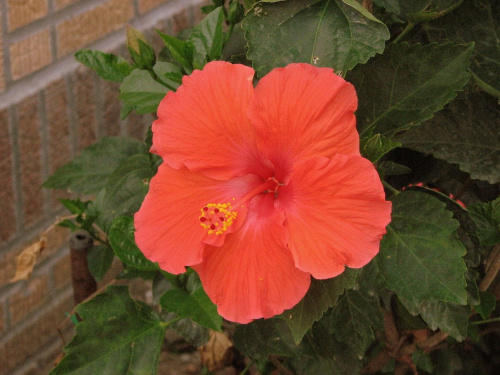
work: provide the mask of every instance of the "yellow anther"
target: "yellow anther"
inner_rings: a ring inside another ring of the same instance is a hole
[[[221,234],[226,231],[228,227],[232,225],[237,216],[237,212],[232,211],[232,205],[229,202],[225,203],[210,203],[205,206],[201,209],[201,214],[199,217],[200,223],[203,228],[207,230],[208,234],[213,234],[217,235]]]

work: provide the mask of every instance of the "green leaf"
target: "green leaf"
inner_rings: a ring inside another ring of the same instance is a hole
[[[106,191],[103,201],[98,220],[99,224],[104,230],[108,230],[113,220],[120,215],[127,215],[131,216],[138,211],[149,188],[149,181],[152,177],[153,173],[148,155],[144,154],[133,155],[123,161],[109,177],[105,187]]]
[[[374,163],[376,162],[383,156],[393,149],[401,146],[401,143],[393,142],[386,138],[380,136],[380,134],[377,134],[369,138],[362,139],[360,147],[362,156]]]
[[[331,316],[330,330],[340,342],[342,342],[349,346],[358,356],[363,356],[367,348],[375,339],[373,328],[381,323],[382,317],[377,298],[362,294],[354,290],[348,289],[333,308]]]
[[[496,306],[496,299],[495,295],[490,292],[486,291],[487,292],[479,292],[480,302],[480,304],[474,307],[476,311],[480,314],[483,319],[487,319],[489,316],[494,310]]]
[[[437,22],[431,23],[426,29],[427,35],[431,40],[438,41],[445,39],[460,43],[476,42],[471,64],[470,68],[479,86],[492,95],[500,99],[500,45],[498,41],[500,38],[500,3],[496,0],[480,0],[476,1],[466,1],[456,10],[448,16],[441,19]]]
[[[134,235],[135,231],[133,219],[127,216],[120,216],[113,221],[109,233],[109,241],[114,251],[116,256],[126,264],[143,271],[154,271],[158,270],[158,266],[154,263],[147,259],[136,245]]]
[[[345,289],[353,287],[359,270],[350,269],[346,269],[342,274],[334,278],[325,280],[319,280],[313,279],[309,290],[303,299],[291,309],[286,311],[281,315],[290,329],[293,337],[296,344],[299,344],[305,334],[312,326],[315,321],[318,321],[329,308],[335,305],[339,296],[343,293]]]
[[[123,101],[127,108],[132,108],[141,114],[156,112],[159,104],[169,90],[167,87],[159,83],[153,79],[148,71],[139,69],[134,69],[129,76],[125,78],[125,79],[120,87],[119,99]]]
[[[183,75],[179,67],[171,63],[161,61],[157,61],[153,68],[154,72],[163,83],[164,85],[168,87],[172,90],[176,90],[181,83],[182,83],[182,79]]]
[[[224,34],[222,28],[224,20],[224,16],[222,11],[222,7],[218,7],[204,18],[200,23],[193,28],[189,36],[188,41],[194,47],[193,62],[193,67],[200,70],[205,64],[206,62],[215,60],[220,58],[222,51]]]
[[[106,245],[98,245],[91,247],[87,255],[88,267],[90,272],[97,282],[101,281],[104,276],[110,267],[112,263],[114,258],[114,254],[112,248]]]
[[[500,181],[500,127],[498,123],[498,106],[495,99],[487,95],[481,93],[477,94],[461,95],[433,118],[417,128],[411,130],[396,138],[405,146],[427,154],[431,154],[436,158],[444,160],[450,163],[457,163],[461,170],[470,173],[472,178],[486,180],[492,184]]]
[[[132,68],[122,57],[98,51],[88,50],[79,50],[75,55],[76,60],[96,72],[103,79],[115,82],[121,82],[132,72]]]
[[[160,299],[160,306],[170,312],[174,312],[181,317],[190,318],[195,322],[203,326],[214,330],[221,331],[222,318],[217,312],[217,307],[211,301],[202,288],[201,287],[190,293],[184,290],[176,289],[167,291]]]
[[[449,13],[458,7],[464,0],[415,0],[409,1],[403,0],[399,0],[402,15],[404,15],[409,22],[414,23],[428,22],[439,18]]]
[[[156,30],[166,46],[174,60],[178,62],[184,69],[188,74],[192,72],[192,67],[193,50],[194,48],[192,44],[174,37],[167,34],[164,34],[158,30]]]
[[[160,351],[164,340],[165,326],[155,315],[153,311],[146,305],[131,299],[126,286],[110,286],[105,293],[99,295],[89,301],[77,306],[76,311],[83,320],[76,326],[76,335],[64,349],[66,355],[50,374],[54,375],[71,374],[76,375],[99,374],[115,375],[132,374],[156,374],[159,360]]]
[[[427,300],[421,302],[419,306],[419,312],[422,318],[432,330],[440,329],[447,333],[458,341],[464,340],[467,336],[467,330],[470,311],[469,306],[464,306],[453,303],[446,302],[435,300]]]
[[[424,351],[417,347],[417,349],[413,352],[412,357],[412,361],[417,367],[418,368],[423,370],[429,373],[433,373],[433,366],[431,356],[427,353],[424,352]]]
[[[185,340],[193,345],[193,346],[198,347],[204,345],[209,339],[209,330],[206,328],[194,322],[193,320],[185,318],[178,321],[172,324],[171,328]],[[168,314],[168,316],[173,316],[177,317],[177,314]]]
[[[84,213],[86,208],[89,203],[88,201],[84,202],[79,199],[74,200],[72,199],[66,199],[60,198],[59,200],[68,211],[72,214],[77,214],[79,215]]]
[[[445,204],[426,194],[410,191],[405,191],[391,198],[393,204],[392,221],[387,228],[387,233],[382,240],[380,252],[375,259],[379,270],[387,282],[387,286],[403,299],[407,300],[410,306],[417,306],[423,300],[434,299],[462,304],[467,304],[466,285],[464,275],[466,268],[463,257],[466,252],[456,233],[459,223],[452,218],[452,213],[445,210]]]
[[[122,161],[131,155],[139,153],[146,153],[145,147],[143,143],[135,139],[123,137],[104,137],[96,143],[83,150],[81,154],[60,168],[44,182],[43,187],[51,189],[65,189],[82,194],[96,194],[105,186],[109,175],[115,170]]]
[[[401,8],[399,2],[399,0],[373,0],[373,4],[374,3],[390,12],[394,13],[399,15],[401,12]]]
[[[359,67],[347,77],[355,85],[359,99],[359,107],[357,112],[358,128],[362,139],[378,133],[382,136],[390,138],[397,132],[411,128],[430,118],[447,103],[456,96],[456,91],[461,90],[468,80],[470,75],[467,71],[471,54],[473,50],[473,44],[465,45],[454,45],[450,43],[442,45],[433,44],[424,46],[418,44],[411,46],[404,44],[390,44],[383,55],[373,58],[370,63]]]
[[[331,67],[337,72],[344,72],[351,69],[357,64],[365,62],[377,53],[382,53],[385,47],[385,42],[390,36],[386,26],[375,18],[355,1],[327,0],[304,1],[300,0],[292,0],[285,2],[269,3],[258,3],[248,12],[243,23],[249,48],[247,55],[259,75],[262,76],[274,68],[298,62],[308,63],[323,67]]]
[[[485,203],[480,203],[468,206],[468,209],[472,218],[477,223],[477,234],[480,240],[483,245],[492,246],[500,242],[500,197],[493,201]]]
[[[274,318],[275,319],[259,319],[245,325],[239,325],[236,329],[234,337],[234,345],[244,354],[255,359],[264,359],[273,354],[288,357],[292,357],[296,354],[297,348],[294,343],[291,333],[286,324],[283,320]]]

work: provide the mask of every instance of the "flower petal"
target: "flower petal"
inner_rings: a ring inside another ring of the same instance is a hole
[[[284,68],[277,68],[261,79],[257,86],[247,114],[257,130],[259,146],[277,167],[284,157],[294,160],[298,158],[308,158],[316,156],[332,157],[336,153],[359,156],[359,136],[356,129],[354,112],[357,108],[357,97],[353,86],[335,74],[332,69],[314,67],[308,64],[291,64]]]
[[[153,124],[153,150],[160,155],[169,166],[176,169],[185,166],[192,171],[202,173],[212,178],[225,179],[249,173],[249,166],[254,166],[252,174],[261,164],[254,138],[254,130],[247,117],[246,113],[249,101],[253,93],[252,81],[254,73],[253,69],[242,65],[235,65],[220,61],[207,63],[202,71],[196,70],[189,76],[183,77],[183,83],[176,92],[169,92],[159,105],[158,118]]]
[[[290,233],[288,245],[292,253],[297,267],[318,279],[331,278],[343,272],[345,266],[356,268],[364,266],[378,253],[380,240],[387,230],[385,228],[390,221],[391,203],[386,201],[382,184],[375,168],[367,159],[355,156],[350,157],[338,154],[331,159],[319,157],[296,162],[294,168],[290,183],[280,189],[278,203],[285,213],[286,219],[285,225]]]
[[[292,307],[300,301],[308,290],[310,283],[310,275],[295,268],[292,256],[286,246],[287,232],[283,225],[284,216],[273,208],[273,194],[263,194],[255,197],[251,202],[245,223],[236,233],[227,236],[224,245],[218,248],[206,246],[203,262],[193,267],[198,272],[205,290],[210,298],[218,307],[218,311],[225,319],[241,323],[248,323],[254,319],[272,317]]]
[[[149,191],[140,209],[135,215],[135,238],[138,246],[147,258],[154,262],[158,262],[161,268],[168,272],[176,274],[185,272],[185,267],[202,262],[202,254],[206,243],[217,246],[221,246],[227,233],[231,233],[239,228],[245,220],[246,208],[240,208],[232,225],[228,227],[226,231],[219,235],[211,234],[201,226],[200,219],[201,209],[209,203],[224,203],[240,198],[257,185],[261,183],[261,179],[251,175],[235,178],[228,181],[222,181],[211,179],[198,173],[191,172],[185,168],[178,170],[172,169],[164,163],[160,166],[157,174],[151,181]]]

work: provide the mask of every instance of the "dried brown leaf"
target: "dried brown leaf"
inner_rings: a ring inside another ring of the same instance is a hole
[[[232,362],[233,356],[233,344],[229,338],[224,333],[211,330],[209,341],[204,345],[198,348],[199,353],[200,353],[203,365],[207,367],[210,372],[219,370],[227,366]]]
[[[32,244],[26,248],[16,257],[17,261],[16,272],[13,278],[9,279],[11,283],[16,282],[22,280],[28,280],[35,266],[37,258],[44,249],[45,248],[47,239],[45,235],[42,235],[39,240]]]

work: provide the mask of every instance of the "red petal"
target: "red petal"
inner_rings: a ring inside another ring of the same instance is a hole
[[[261,79],[257,86],[247,114],[258,131],[258,144],[277,166],[287,154],[292,159],[318,156],[331,157],[336,153],[359,156],[359,137],[356,129],[354,112],[357,108],[357,97],[353,86],[335,74],[332,69],[314,67],[308,64],[291,64],[284,68],[277,68]]]
[[[301,161],[295,163],[292,177],[290,183],[280,189],[279,204],[284,210],[286,218],[286,226],[290,234],[289,245],[297,267],[318,279],[331,278],[343,272],[345,266],[356,268],[364,266],[378,253],[380,240],[386,232],[385,228],[390,221],[391,203],[386,201],[382,184],[374,166],[366,159],[355,156],[350,157],[338,154],[332,159],[319,157]]]
[[[168,272],[176,274],[185,272],[185,267],[202,262],[202,253],[206,243],[218,246],[222,245],[226,234],[235,231],[244,221],[246,209],[239,209],[235,222],[223,234],[217,235],[213,234],[208,235],[207,230],[201,226],[199,218],[203,207],[209,203],[224,203],[241,197],[261,182],[259,178],[249,175],[232,179],[228,181],[213,180],[198,173],[193,173],[186,169],[175,170],[162,163],[157,174],[151,181],[149,191],[140,209],[135,215],[135,238],[138,246],[147,258],[154,262],[158,262],[161,268]]]
[[[259,172],[255,164],[261,165],[254,139],[254,130],[247,117],[246,112],[250,98],[253,94],[252,80],[254,73],[253,69],[240,65],[235,65],[220,61],[207,63],[202,71],[196,70],[189,76],[183,77],[183,83],[176,92],[169,92],[159,105],[158,118],[153,124],[153,150],[162,156],[165,162],[173,168],[178,169],[186,165],[191,171],[200,172],[212,178],[225,179],[250,173],[249,166],[253,165],[252,173]]]
[[[272,205],[274,198],[271,194],[257,196],[252,200],[245,223],[237,233],[227,236],[223,246],[218,248],[207,246],[202,263],[193,267],[199,274],[205,290],[210,298],[218,307],[218,311],[225,319],[245,324],[257,318],[269,318],[291,308],[301,300],[309,288],[310,282],[309,274],[296,269],[291,255],[286,246],[287,232],[283,225],[283,215],[275,211]]]

